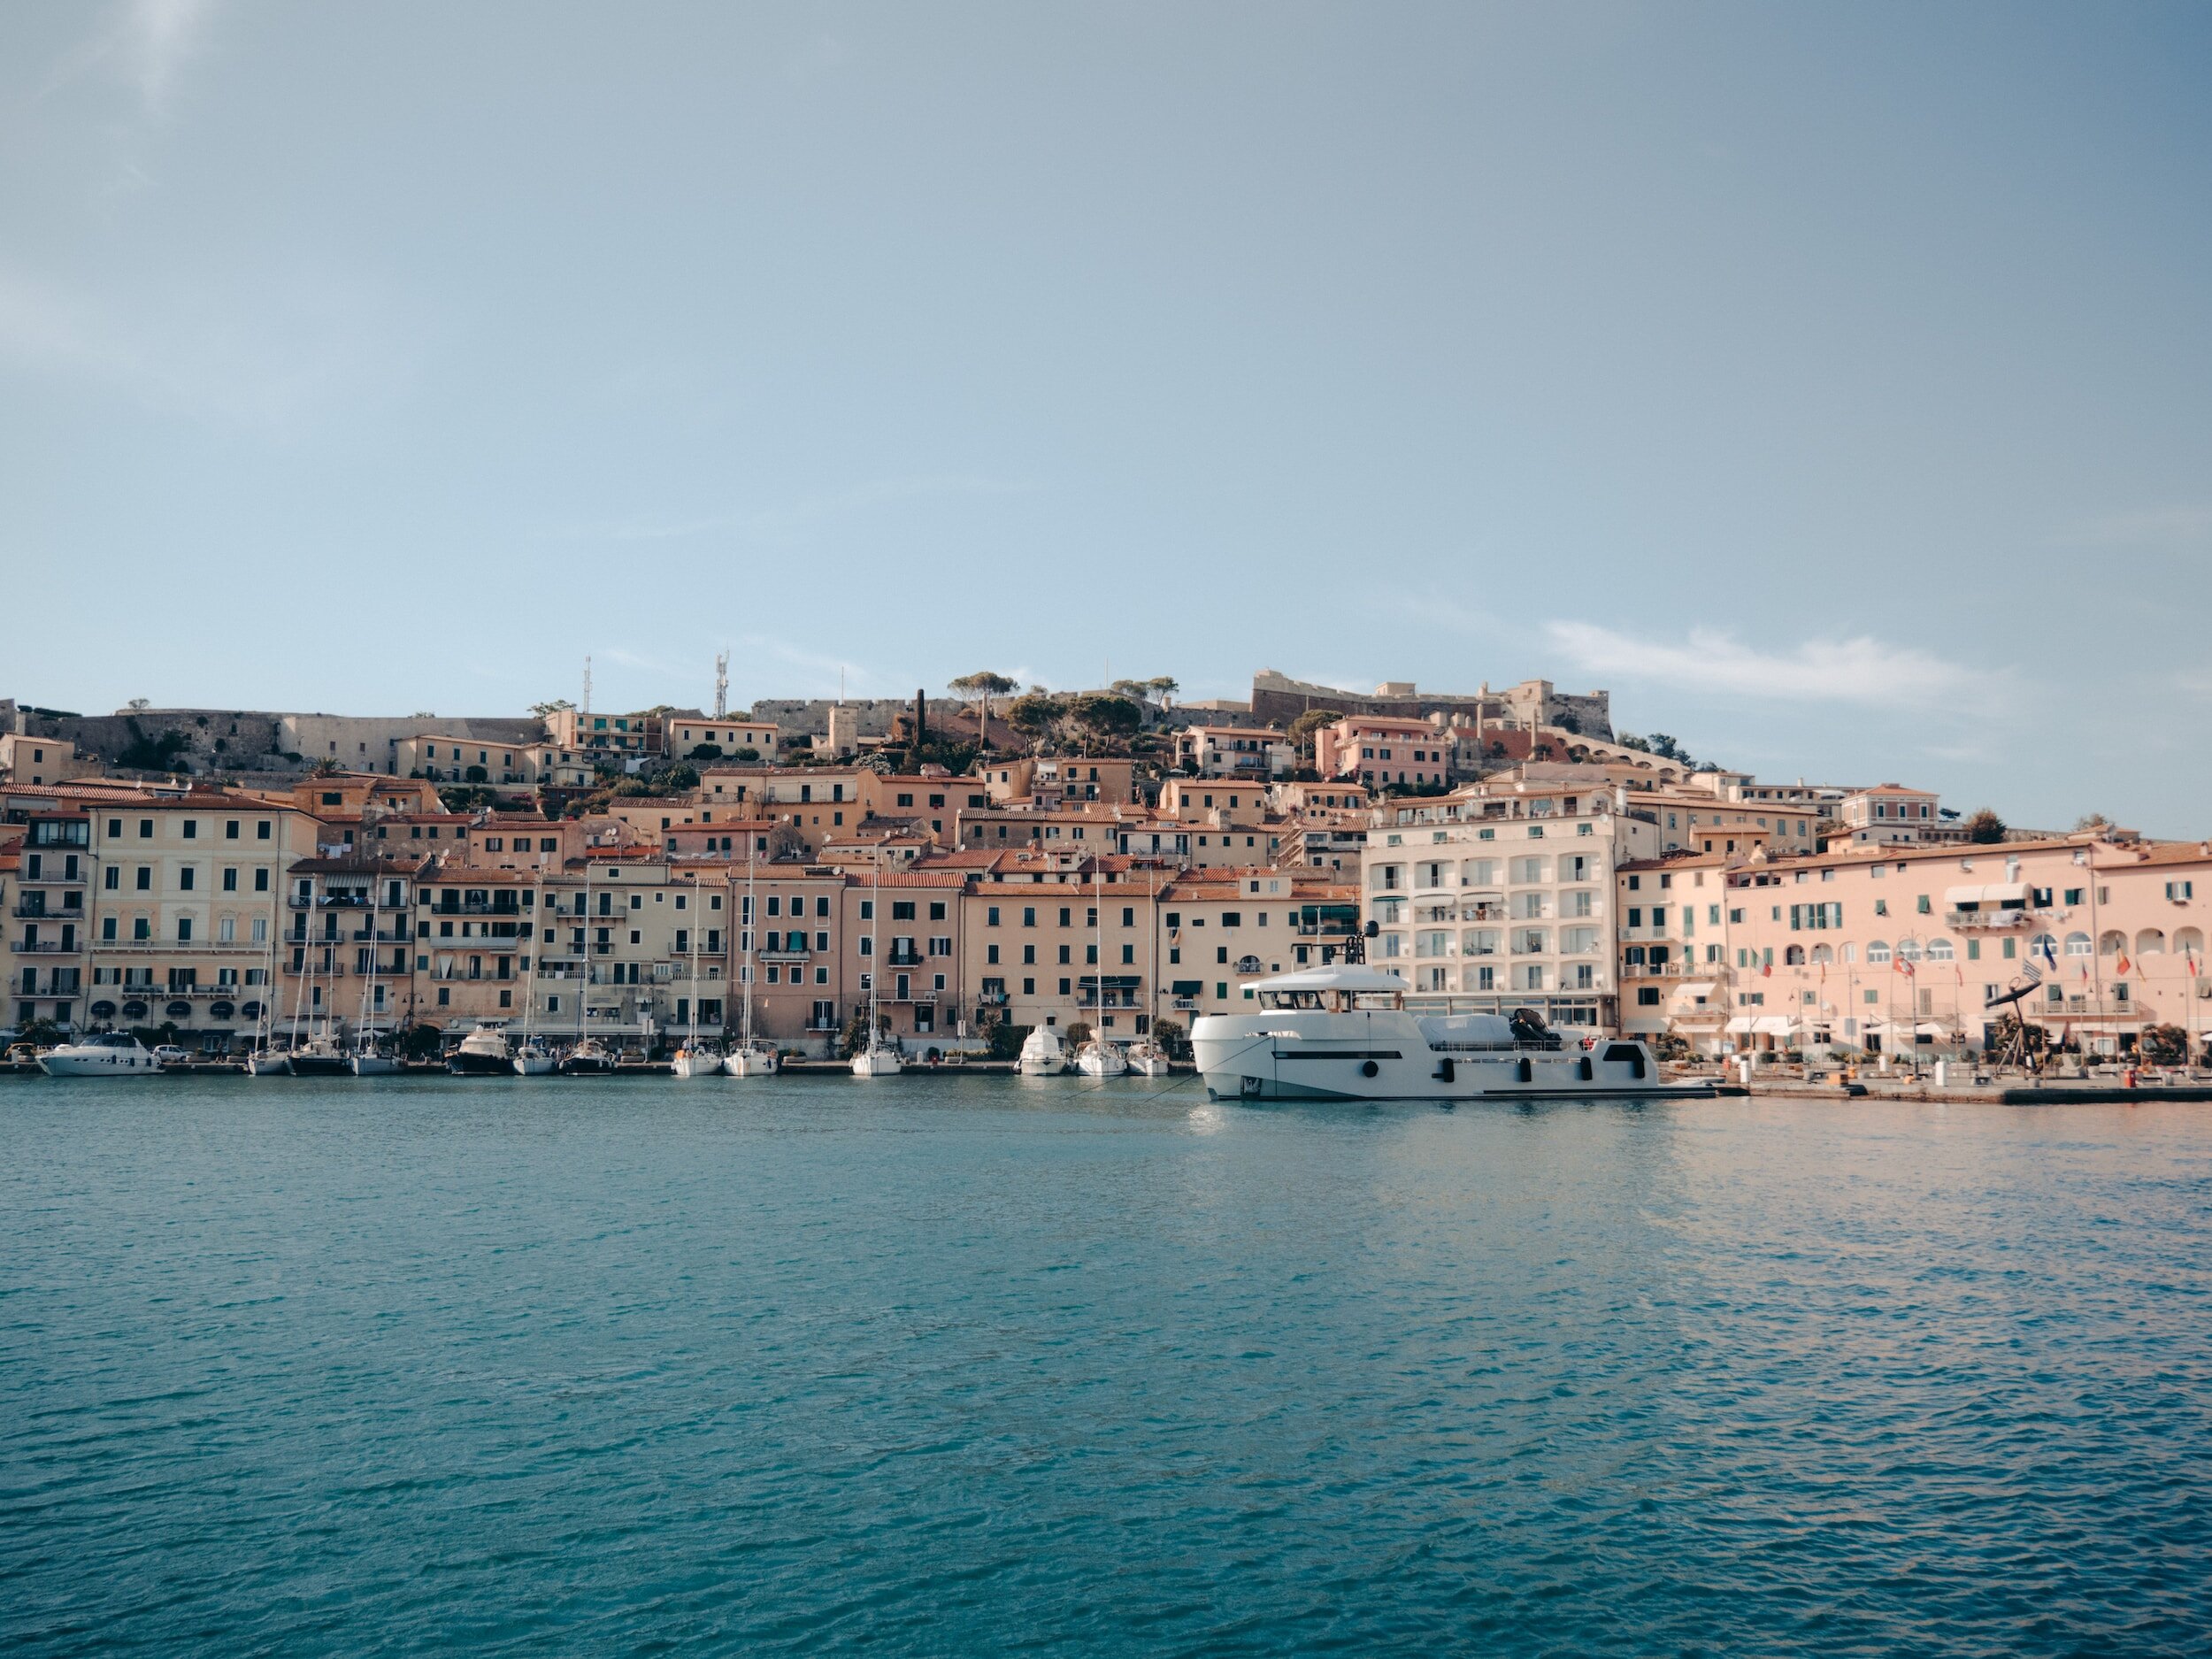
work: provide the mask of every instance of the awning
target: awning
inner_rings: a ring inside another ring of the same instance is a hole
[[[1946,889],[1946,902],[1948,908],[1962,908],[1969,905],[1995,907],[2007,902],[2024,904],[2029,896],[2029,888],[2026,883],[2015,882],[1955,887]]]
[[[1716,982],[1694,982],[1686,984],[1678,987],[1680,994],[1694,998],[1709,997],[1717,987]]]
[[[1202,981],[1179,980],[1172,983],[1171,993],[1177,996],[1197,996],[1202,993]]]
[[[1724,1029],[1731,1033],[1747,1034],[1787,1035],[1800,1028],[1798,1021],[1785,1016],[1757,1016],[1740,1015],[1730,1018]]]

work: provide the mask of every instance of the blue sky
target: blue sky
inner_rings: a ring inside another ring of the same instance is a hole
[[[906,693],[987,665],[1057,687],[1170,672],[1192,696],[1240,694],[1257,666],[1348,684],[1395,677],[1455,689],[1537,675],[1613,691],[1617,721],[1767,776],[1911,782],[2043,826],[2096,807],[2159,834],[2212,831],[2204,736],[2212,717],[2212,12],[2200,5],[1475,6],[274,4],[273,0],[136,0],[104,8],[30,1],[0,10],[0,540],[16,603],[0,691],[97,710],[130,699],[368,711],[501,712],[575,689],[588,652],[602,707],[707,699],[715,650],[733,649],[733,695]]]

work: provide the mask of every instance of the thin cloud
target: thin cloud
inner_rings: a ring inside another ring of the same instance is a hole
[[[167,110],[188,64],[201,50],[208,25],[218,10],[216,0],[127,0],[109,12],[99,27],[81,44],[64,57],[49,75],[39,94],[42,99],[83,79],[96,77],[117,81],[132,90],[145,115],[159,116]]]
[[[2115,515],[2078,525],[2062,539],[2071,544],[2170,552],[2212,551],[2212,505],[2185,503]]]
[[[1588,622],[1556,622],[1548,626],[1552,642],[1581,669],[1603,677],[1669,685],[1734,697],[1847,703],[1871,706],[1926,706],[1939,698],[1955,707],[1978,683],[1966,670],[1910,648],[1887,645],[1870,637],[1806,642],[1786,653],[1761,651],[1717,631],[1696,629],[1680,644],[1634,637]]]

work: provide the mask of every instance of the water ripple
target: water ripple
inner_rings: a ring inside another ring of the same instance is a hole
[[[25,1654],[959,1652],[1699,1654],[2199,1654],[2212,1650],[2212,1117],[2175,1105],[2053,1110],[1722,1102],[1436,1112],[1205,1107],[1180,1090],[915,1079],[859,1089],[783,1079],[697,1085],[369,1083],[305,1094],[283,1084],[19,1085],[0,1095],[0,1646]]]

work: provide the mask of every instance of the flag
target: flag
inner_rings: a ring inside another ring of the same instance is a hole
[[[2118,956],[2116,965],[2116,974],[2124,977],[2131,972],[2132,964],[2124,949]]]
[[[2185,950],[2185,971],[2191,977],[2199,977],[2200,972],[2197,959],[2193,952]]]
[[[1900,956],[1895,963],[1896,968],[1909,978],[1916,978],[1916,969],[1914,964]]]
[[[2055,968],[2057,964],[2052,937],[2047,934],[2040,936],[2037,945],[2046,961],[2051,967]]]
[[[1763,964],[1762,969],[1762,977],[1771,977],[1772,970],[1772,963],[1769,961]]]

